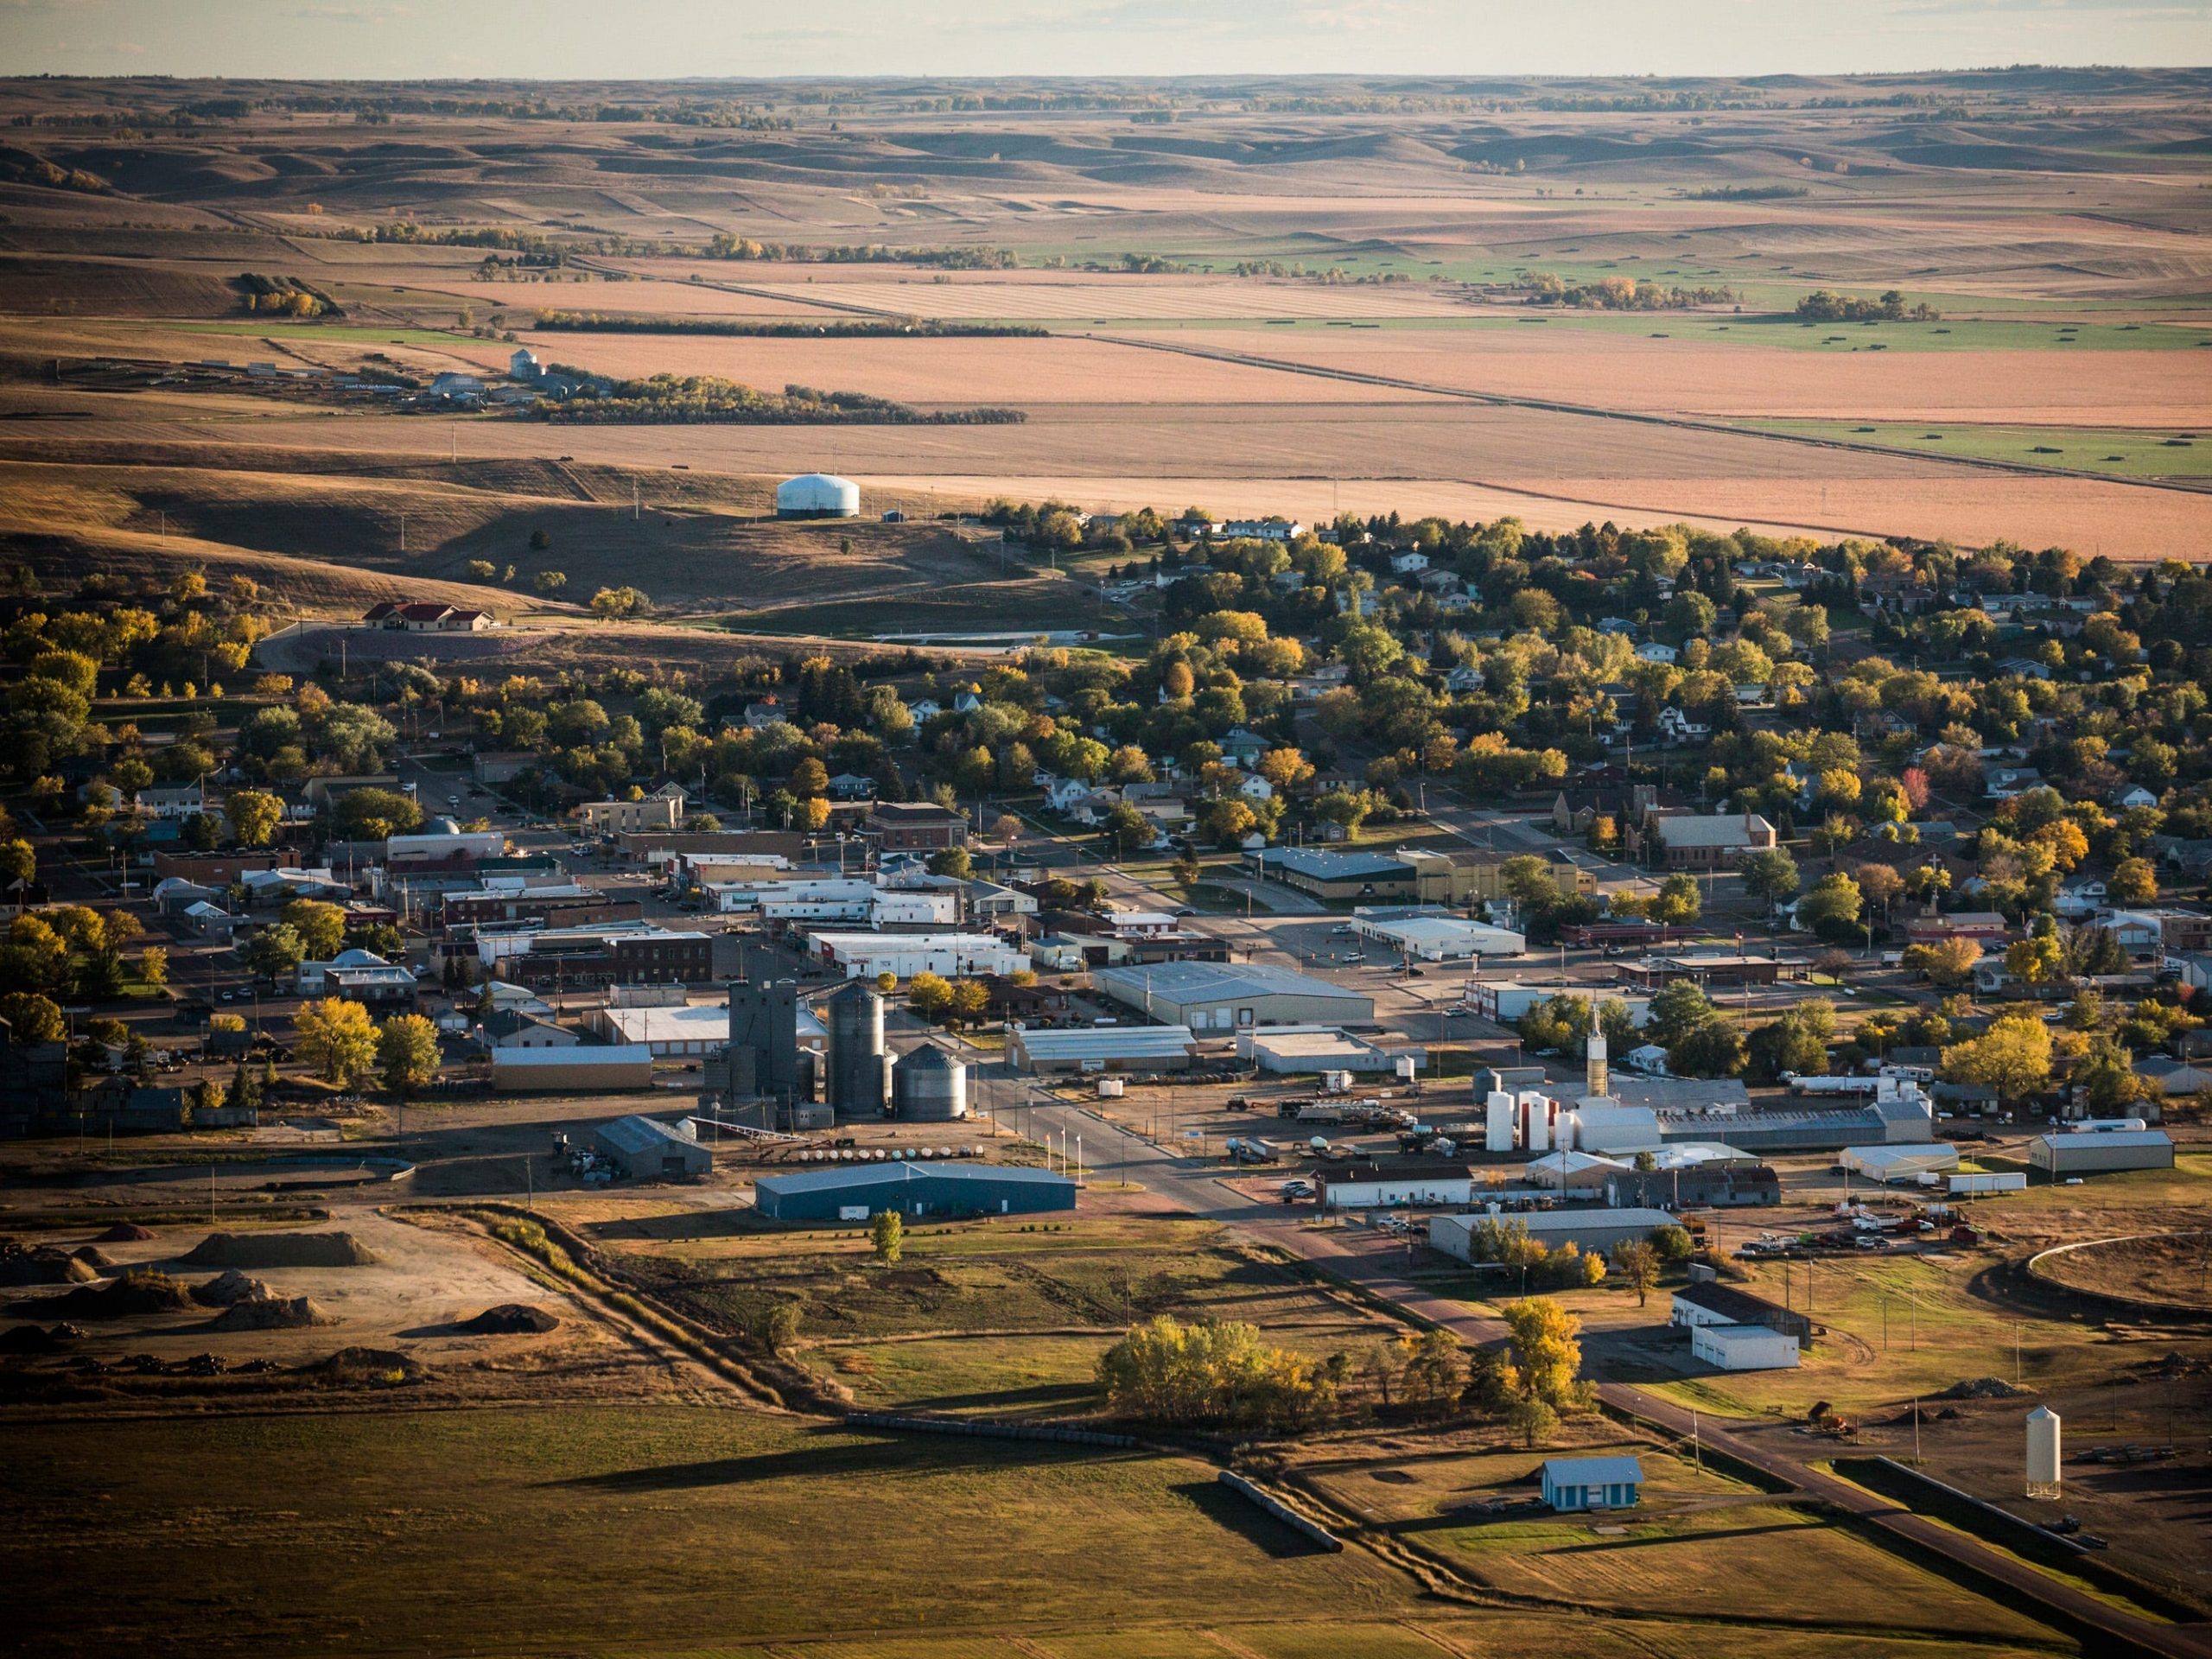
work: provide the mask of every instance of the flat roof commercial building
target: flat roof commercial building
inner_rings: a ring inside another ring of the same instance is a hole
[[[702,1057],[723,1047],[729,1041],[729,1010],[726,1005],[608,1007],[592,1011],[588,1019],[594,1031],[610,1043],[645,1046],[655,1059]]]
[[[1710,954],[1656,955],[1624,964],[1622,971],[1626,981],[1645,990],[1656,990],[1675,981],[1687,979],[1700,985],[1773,984],[1781,977],[1783,964],[1772,957],[1713,953]]]
[[[652,1056],[648,1047],[626,1045],[618,1046],[500,1047],[492,1056],[493,1086],[498,1092],[551,1094],[620,1091],[649,1089],[652,1080]]]
[[[1927,1143],[1934,1139],[1933,1112],[1925,1102],[1904,1101],[1828,1110],[1770,1110],[1709,1111],[1660,1109],[1661,1133],[1666,1141],[1723,1141],[1742,1152],[1758,1154],[1834,1151],[1880,1144]]]
[[[1649,1206],[1681,1210],[1691,1208],[1764,1206],[1779,1205],[1781,1191],[1777,1173],[1769,1165],[1746,1160],[1665,1167],[1651,1170],[1623,1169],[1607,1173],[1601,1185],[1605,1202],[1619,1207]]]
[[[1332,1209],[1420,1205],[1464,1205],[1472,1201],[1473,1176],[1468,1166],[1437,1161],[1376,1161],[1325,1166],[1315,1172],[1314,1179],[1321,1208]]]
[[[712,1153],[683,1131],[645,1116],[632,1115],[598,1127],[594,1135],[594,1149],[607,1159],[620,1173],[631,1179],[689,1179],[711,1173]]]
[[[2053,1178],[2136,1169],[2172,1168],[2175,1165],[2175,1146],[2171,1135],[2162,1129],[2109,1130],[2042,1135],[2028,1142],[2029,1160],[2031,1167],[2048,1172]]]
[[[875,1214],[891,1211],[912,1217],[1021,1214],[1071,1211],[1076,1208],[1077,1183],[1071,1178],[1036,1168],[961,1163],[917,1163],[902,1160],[760,1176],[755,1182],[755,1206],[765,1217],[776,1220],[864,1222]]]
[[[1264,964],[1182,962],[1108,969],[1093,973],[1092,984],[1097,993],[1163,1022],[1185,1026],[1195,1032],[1229,1032],[1261,1026],[1368,1024],[1373,1020],[1374,1003],[1370,997],[1322,980]]]
[[[1624,1243],[1647,1239],[1657,1229],[1678,1224],[1675,1217],[1661,1209],[1601,1209],[1541,1211],[1495,1218],[1481,1211],[1431,1217],[1429,1242],[1433,1249],[1463,1261],[1472,1259],[1471,1234],[1483,1222],[1496,1218],[1524,1228],[1533,1240],[1554,1249],[1572,1240],[1583,1251],[1611,1252]]]
[[[1193,1033],[1185,1026],[1164,1026],[1051,1030],[1029,1028],[1010,1031],[1007,1038],[1007,1059],[1016,1071],[1040,1075],[1095,1073],[1157,1073],[1192,1070],[1197,1046]]]
[[[1351,925],[1356,933],[1402,956],[1427,962],[1467,959],[1489,955],[1522,955],[1528,949],[1524,934],[1435,912],[1398,912],[1356,911]]]
[[[1411,1058],[1416,1071],[1427,1068],[1427,1050],[1416,1046],[1400,1046],[1388,1049],[1338,1028],[1319,1027],[1255,1028],[1238,1033],[1236,1042],[1238,1058],[1249,1061],[1258,1071],[1274,1075],[1313,1075],[1334,1070],[1364,1075],[1395,1073],[1401,1058]]]
[[[807,934],[808,949],[849,977],[874,978],[887,972],[901,982],[925,971],[950,978],[1015,973],[1029,966],[1027,952],[991,934],[955,933],[900,934],[823,931]]]
[[[1340,852],[1310,849],[1268,849],[1250,855],[1257,874],[1274,879],[1293,888],[1325,899],[1414,898],[1415,874],[1413,866],[1393,855],[1372,853]]]

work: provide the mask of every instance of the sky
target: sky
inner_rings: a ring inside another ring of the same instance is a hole
[[[1986,67],[2014,63],[2202,66],[2212,62],[2212,0],[1861,0],[1851,6],[1777,0],[0,0],[0,73],[356,79],[499,77],[552,79],[705,76],[1318,73],[1681,74],[1826,73]]]

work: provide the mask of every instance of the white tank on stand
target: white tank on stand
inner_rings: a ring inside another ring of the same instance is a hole
[[[2029,1496],[2056,1496],[2061,1484],[2062,1440],[2062,1421],[2059,1414],[2040,1405],[2028,1413],[2025,1420],[2026,1485]]]

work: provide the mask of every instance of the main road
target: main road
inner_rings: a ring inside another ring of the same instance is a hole
[[[1073,1147],[1079,1136],[1087,1179],[1135,1185],[1185,1213],[1230,1224],[1472,1344],[1491,1344],[1506,1337],[1503,1322],[1414,1285],[1405,1271],[1417,1245],[1398,1246],[1351,1230],[1306,1228],[1310,1209],[1270,1205],[1235,1189],[1211,1163],[1184,1158],[1079,1106],[1055,1100],[1020,1078],[1002,1075],[981,1078],[982,1090],[1003,1122]],[[2031,1602],[2037,1615],[2082,1637],[2094,1653],[2158,1655],[2163,1659],[2212,1659],[2212,1625],[2164,1624],[2131,1613],[1983,1542],[1713,1422],[1637,1388],[1600,1379],[1598,1392],[1606,1405],[1685,1441],[1692,1437],[1783,1484],[1969,1572],[2004,1599]]]

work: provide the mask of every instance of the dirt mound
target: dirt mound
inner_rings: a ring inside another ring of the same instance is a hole
[[[327,1268],[373,1265],[380,1259],[346,1232],[234,1235],[224,1233],[211,1234],[182,1259],[188,1265],[235,1268]]]
[[[58,1323],[49,1329],[34,1324],[16,1325],[0,1335],[0,1354],[33,1355],[55,1352],[85,1334],[80,1328],[66,1323]]]
[[[345,1384],[378,1386],[397,1386],[422,1382],[429,1374],[427,1370],[402,1352],[362,1347],[351,1347],[340,1350],[324,1359],[297,1367],[297,1374],[315,1379]]]
[[[272,1294],[264,1281],[248,1277],[238,1269],[232,1268],[194,1288],[191,1293],[194,1300],[205,1306],[227,1308],[242,1302],[270,1300]]]
[[[52,1246],[26,1247],[13,1239],[0,1241],[0,1286],[19,1286],[87,1283],[100,1276],[90,1265]]]
[[[142,1242],[151,1240],[158,1236],[153,1230],[136,1224],[119,1222],[96,1237],[92,1243],[98,1243]]]
[[[503,1334],[540,1333],[553,1331],[561,1323],[557,1316],[540,1307],[518,1304],[503,1304],[492,1308],[461,1324],[461,1329],[472,1334]]]
[[[28,1305],[40,1314],[61,1313],[95,1319],[118,1319],[186,1309],[194,1306],[184,1283],[159,1270],[134,1271],[104,1285],[85,1285],[63,1295]]]
[[[222,1331],[290,1329],[333,1325],[339,1321],[309,1297],[285,1299],[264,1296],[236,1301],[214,1323],[214,1328]]]
[[[1960,1401],[2004,1399],[2024,1396],[2034,1391],[2013,1385],[1996,1377],[1984,1377],[1959,1382],[1931,1397],[1940,1400]]]
[[[86,1244],[69,1252],[71,1258],[103,1273],[118,1265],[114,1259],[93,1245]]]

